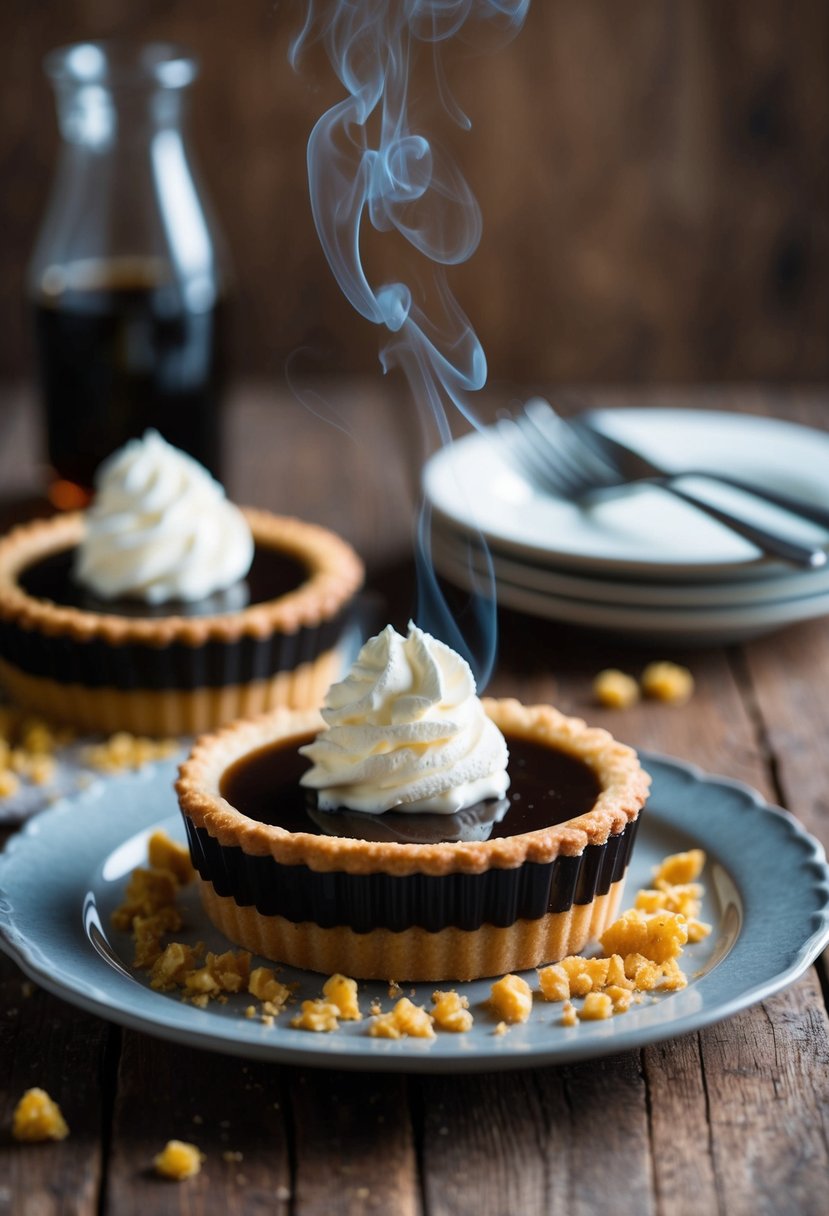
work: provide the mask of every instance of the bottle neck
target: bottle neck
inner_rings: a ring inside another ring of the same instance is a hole
[[[184,90],[153,87],[139,87],[117,90],[106,84],[58,81],[55,85],[59,130],[68,148],[83,148],[98,154],[127,149],[134,154],[144,148],[148,150],[154,135],[160,132],[181,134],[185,115],[186,95]]]

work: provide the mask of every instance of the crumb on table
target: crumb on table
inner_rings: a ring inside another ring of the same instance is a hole
[[[18,1102],[13,1114],[12,1133],[14,1139],[24,1142],[38,1142],[50,1140],[62,1140],[68,1136],[69,1130],[58,1105],[44,1089],[37,1087],[33,1087],[26,1091]]]
[[[641,697],[638,683],[632,676],[616,668],[609,668],[601,671],[596,675],[593,681],[593,693],[598,704],[610,708],[627,708],[637,703]]]
[[[641,677],[642,692],[648,697],[673,705],[684,705],[694,693],[694,678],[689,669],[670,661],[655,661],[646,666]]]
[[[181,1181],[193,1177],[199,1173],[204,1156],[195,1145],[174,1139],[167,1142],[163,1150],[154,1159],[153,1163],[156,1173],[160,1176],[170,1180]]]

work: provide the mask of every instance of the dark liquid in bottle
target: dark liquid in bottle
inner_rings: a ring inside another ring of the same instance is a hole
[[[203,311],[186,302],[181,286],[164,278],[164,266],[151,260],[120,259],[110,262],[82,262],[46,274],[43,288],[34,299],[36,344],[46,415],[49,461],[57,479],[89,492],[96,467],[112,452],[150,427],[156,428],[169,442],[191,454],[219,477],[219,407],[223,381],[224,308],[220,297],[206,300]]]

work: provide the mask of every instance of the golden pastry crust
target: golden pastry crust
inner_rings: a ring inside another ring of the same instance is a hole
[[[335,648],[323,652],[311,661],[264,679],[202,688],[157,690],[143,689],[90,688],[80,684],[68,684],[22,672],[0,658],[0,679],[14,701],[57,721],[66,721],[81,729],[109,733],[126,730],[138,735],[162,736],[199,734],[221,723],[262,713],[277,706],[298,707],[321,704],[327,690],[341,671],[343,660],[340,650]]]
[[[284,865],[305,865],[318,872],[377,873],[400,876],[418,873],[439,876],[455,873],[477,874],[492,869],[513,869],[527,862],[548,863],[560,855],[577,856],[589,845],[602,845],[636,819],[646,799],[650,781],[632,748],[616,741],[605,729],[593,728],[546,705],[524,706],[516,700],[483,699],[484,709],[507,737],[526,739],[562,751],[588,764],[598,779],[600,792],[591,811],[561,824],[515,836],[484,841],[423,844],[366,841],[288,831],[278,826],[260,823],[242,814],[220,794],[220,782],[227,769],[244,755],[279,740],[298,747],[324,725],[318,712],[281,710],[251,721],[242,721],[198,740],[187,761],[181,766],[176,788],[182,812],[198,827],[202,827],[223,846],[239,846],[249,855],[268,856]]]
[[[74,513],[22,525],[0,540],[0,618],[49,636],[69,637],[83,643],[97,638],[112,646],[133,643],[162,647],[176,643],[197,647],[211,641],[232,642],[246,636],[258,638],[274,633],[292,634],[302,627],[315,627],[337,614],[362,585],[363,565],[355,552],[344,540],[320,526],[246,507],[242,510],[251,528],[257,546],[282,552],[302,562],[308,568],[308,577],[299,587],[280,597],[228,613],[198,617],[172,616],[151,618],[126,617],[113,613],[95,613],[31,597],[19,584],[19,574],[39,560],[79,544],[84,532],[84,514]]]
[[[266,916],[251,906],[240,907],[231,896],[219,896],[210,881],[198,879],[199,892],[208,917],[226,938],[257,954],[299,968],[328,974],[339,968],[352,977],[389,981],[392,976],[407,982],[462,981],[526,970],[582,950],[614,921],[620,903],[624,879],[619,880],[588,904],[575,904],[566,911],[547,914],[535,920],[520,920],[505,928],[487,924],[468,931],[450,925],[434,933],[416,926],[397,932],[380,927],[361,934],[346,926],[322,927],[310,922],[294,923],[278,915]]]

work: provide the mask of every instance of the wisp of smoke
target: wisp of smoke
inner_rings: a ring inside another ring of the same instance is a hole
[[[440,48],[472,22],[487,22],[508,36],[520,30],[531,0],[306,0],[305,22],[290,51],[295,68],[302,48],[319,38],[347,95],[320,117],[309,138],[307,158],[312,215],[326,256],[342,292],[361,315],[387,332],[379,353],[383,369],[400,368],[408,379],[416,404],[429,412],[443,443],[451,439],[447,409],[455,407],[472,423],[476,421],[467,396],[483,387],[488,372],[484,351],[470,323],[448,286],[446,268],[467,261],[481,240],[481,215],[473,194],[460,171],[423,133],[412,130],[409,80],[413,54],[421,47],[431,48],[436,92],[447,114],[463,128],[471,125],[449,94],[441,65]],[[495,656],[494,590],[486,603],[478,600],[476,629],[487,653],[472,652],[445,606],[430,563],[428,517],[422,513],[418,533],[419,622],[467,655],[482,686],[489,677]],[[426,262],[429,287],[418,294],[403,278],[372,285],[365,267],[362,246],[366,223],[379,233],[396,232]]]

